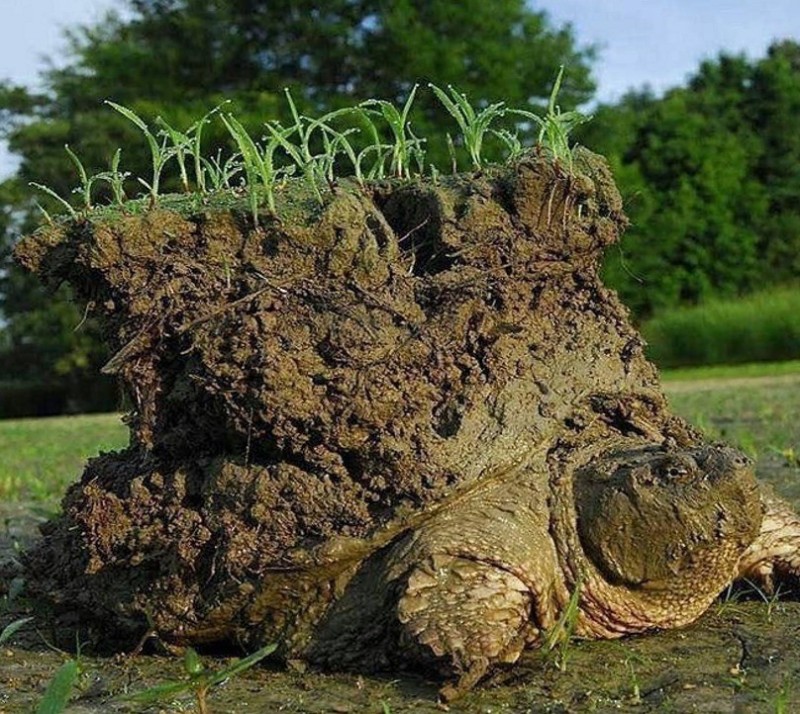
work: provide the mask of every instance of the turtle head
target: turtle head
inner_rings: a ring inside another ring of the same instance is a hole
[[[739,557],[758,534],[762,517],[762,509],[751,461],[741,453],[727,446],[717,445],[688,449],[651,446],[612,452],[584,467],[576,475],[574,489],[579,535],[584,552],[609,583],[651,590],[684,590],[709,591],[712,598],[731,579]]]

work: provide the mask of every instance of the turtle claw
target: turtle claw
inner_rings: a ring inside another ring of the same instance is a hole
[[[487,658],[480,658],[471,664],[468,670],[461,674],[457,681],[445,684],[439,691],[439,704],[445,707],[454,701],[460,698],[468,692],[482,680],[489,670],[490,663]]]

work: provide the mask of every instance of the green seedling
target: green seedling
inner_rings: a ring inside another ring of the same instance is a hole
[[[642,701],[641,685],[637,671],[636,666],[644,663],[645,661],[643,657],[637,653],[632,651],[628,651],[624,659],[624,664],[629,676],[629,682],[631,690],[631,703],[639,705]]]
[[[109,100],[107,104],[139,129],[149,146],[152,169],[150,178],[135,177],[149,195],[151,208],[158,203],[164,170],[174,158],[184,193],[195,191],[199,201],[210,191],[231,190],[233,178],[240,176],[240,189],[247,195],[255,223],[263,197],[270,212],[276,214],[275,189],[296,172],[306,180],[320,203],[324,202],[321,188],[327,184],[333,191],[341,158],[345,158],[353,167],[356,180],[363,185],[365,180],[381,180],[387,177],[410,179],[413,173],[426,175],[426,139],[413,133],[409,116],[419,88],[414,84],[401,108],[386,100],[369,99],[353,107],[341,108],[314,119],[300,113],[288,88],[285,93],[293,124],[285,126],[276,121],[265,122],[266,136],[256,140],[231,113],[220,117],[236,145],[235,153],[223,160],[221,152],[215,157],[202,156],[203,129],[225,104],[220,104],[182,132],[158,116],[153,128],[131,109]],[[487,136],[494,136],[506,147],[510,160],[518,157],[524,150],[517,134],[505,129],[494,130],[492,123],[511,113],[539,126],[539,142],[558,160],[572,167],[568,139],[570,129],[589,118],[576,112],[562,113],[556,103],[563,75],[563,66],[556,80],[544,119],[528,111],[508,109],[502,101],[478,110],[471,105],[466,96],[449,85],[447,91],[430,84],[431,89],[460,126],[463,144],[475,170],[483,166],[482,149]],[[80,176],[79,193],[86,211],[93,207],[92,190],[96,181],[108,182],[114,206],[123,207],[127,199],[124,184],[130,173],[120,171],[121,149],[115,151],[108,170],[90,176],[75,153],[65,147]],[[79,216],[75,208],[46,185],[30,184],[57,200],[73,220]],[[447,144],[454,174],[459,169],[455,142],[448,133]],[[431,165],[427,169],[436,182],[441,173]],[[387,125],[390,141],[381,139]],[[351,126],[335,126],[346,118]],[[52,223],[52,217],[42,208],[46,220]],[[189,175],[194,168],[194,188]],[[360,133],[366,141],[354,141]]]
[[[357,155],[353,164],[356,178],[362,185],[365,178],[369,180],[381,180],[385,178],[386,161],[392,148],[389,144],[382,143],[377,127],[370,117],[374,112],[366,110],[361,107],[355,107],[352,113],[369,134],[370,144]],[[362,167],[365,160],[371,154],[375,155],[371,166],[365,173]]]
[[[67,706],[74,687],[81,673],[79,661],[71,658],[66,661],[56,672],[49,684],[36,710],[36,714],[59,714],[65,710]]]
[[[149,191],[151,205],[156,205],[159,195],[160,181],[165,166],[175,152],[167,147],[167,140],[166,136],[160,144],[156,137],[150,130],[147,125],[133,110],[106,99],[106,103],[140,129],[146,140],[150,149],[152,166],[152,176],[149,182],[137,176],[137,180]]]
[[[493,121],[503,116],[506,111],[504,102],[491,104],[479,112],[476,112],[469,102],[465,94],[458,91],[450,84],[447,88],[451,96],[433,84],[428,85],[456,121],[461,129],[464,144],[470,156],[474,170],[480,170],[482,166],[481,153],[484,139]]]
[[[30,182],[29,185],[39,190],[44,192],[53,198],[63,206],[68,214],[73,219],[77,219],[78,215],[73,206],[50,188],[42,184],[34,182]],[[49,223],[52,223],[52,219],[47,211],[40,206],[41,209]]]
[[[506,160],[511,161],[515,160],[523,153],[524,148],[519,138],[518,133],[510,131],[506,129],[490,130],[492,134],[500,140],[506,148],[507,152]]]
[[[278,173],[274,164],[274,154],[279,142],[275,137],[267,143],[266,147],[259,146],[252,138],[245,128],[234,116],[230,115],[220,117],[237,144],[241,156],[247,184],[249,188],[249,199],[254,222],[258,224],[258,208],[259,204],[257,188],[260,182],[266,194],[268,207],[271,212],[275,213],[274,188]]]
[[[207,696],[213,687],[245,671],[278,649],[276,644],[270,644],[235,662],[217,671],[208,671],[196,651],[191,648],[187,648],[183,661],[185,677],[179,681],[167,682],[125,697],[127,700],[147,705],[172,699],[181,694],[189,692],[193,693],[198,714],[209,714]]]
[[[13,636],[18,631],[28,623],[33,621],[34,617],[25,617],[12,622],[3,629],[0,633],[0,645],[2,645],[10,640]]]
[[[120,172],[119,167],[121,156],[121,150],[119,147],[115,152],[111,160],[109,170],[98,174],[95,178],[98,180],[108,181],[111,189],[114,203],[119,206],[123,205],[126,199],[124,188],[124,180],[130,176],[130,172]]]
[[[382,117],[390,129],[394,141],[390,146],[390,172],[397,178],[410,178],[410,167],[413,154],[422,151],[421,140],[415,137],[410,131],[409,114],[414,101],[418,85],[414,85],[401,111],[389,101],[374,99],[367,100],[358,105],[374,115]]]
[[[191,157],[193,164],[197,190],[201,193],[205,193],[204,176],[202,161],[202,133],[204,126],[210,122],[212,117],[229,101],[225,101],[208,112],[201,118],[194,123],[184,132],[177,130],[160,117],[155,120],[162,127],[160,135],[171,142],[170,152],[174,155],[179,167],[180,180],[185,193],[189,193],[191,189],[188,176],[187,159]]]
[[[93,185],[97,178],[96,176],[89,177],[83,164],[78,157],[70,148],[68,144],[63,147],[77,169],[80,178],[81,184],[80,188],[76,189],[76,193],[79,193],[82,197],[84,208],[90,211],[92,207],[91,190]]]
[[[562,113],[556,102],[561,86],[565,66],[561,65],[555,82],[549,98],[546,116],[541,117],[527,110],[511,109],[509,113],[517,115],[531,121],[539,127],[537,143],[549,151],[555,161],[566,164],[568,170],[572,172],[572,153],[569,143],[570,132],[576,127],[591,120],[591,116],[575,111],[566,112]]]
[[[446,133],[446,138],[448,153],[450,157],[451,161],[451,169],[453,174],[456,174],[458,171],[458,161],[456,149],[455,144],[450,133]]]
[[[224,161],[222,161],[222,151],[218,150],[217,155],[211,159],[201,158],[202,165],[201,170],[203,190],[206,191],[206,177],[210,183],[212,191],[217,191],[230,190],[232,187],[232,181],[243,169],[243,164],[240,153],[233,154]]]
[[[326,181],[333,182],[333,167],[337,154],[341,151],[347,154],[354,165],[358,162],[355,152],[346,136],[359,130],[355,129],[338,132],[329,125],[332,120],[353,114],[354,109],[349,107],[333,111],[315,119],[300,114],[288,88],[284,91],[294,124],[285,128],[277,121],[269,122],[265,125],[272,138],[284,151],[290,160],[305,178],[321,204],[323,200],[319,185]],[[321,154],[314,153],[315,133],[320,133],[323,150]],[[295,142],[290,141],[291,136],[296,136]]]
[[[583,579],[580,575],[577,580],[573,591],[567,604],[553,628],[548,632],[543,645],[543,651],[552,658],[560,672],[566,672],[569,653],[569,649],[576,626],[580,611],[579,609]]]

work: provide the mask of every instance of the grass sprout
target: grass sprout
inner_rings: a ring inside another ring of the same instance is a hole
[[[222,159],[222,151],[218,150],[217,155],[209,159],[202,157],[201,162],[202,185],[206,187],[206,178],[211,183],[210,191],[220,191],[232,189],[232,180],[242,171],[241,154],[237,153],[230,156],[224,162]]]
[[[475,111],[465,94],[458,91],[451,85],[447,86],[450,96],[436,85],[428,84],[431,89],[440,101],[457,122],[461,131],[465,146],[470,155],[474,169],[479,171],[482,167],[481,155],[484,138],[489,129],[492,122],[505,115],[506,110],[504,102],[490,104],[479,112]]]
[[[23,627],[34,619],[33,617],[23,617],[25,618],[18,619],[12,622],[3,629],[0,633],[0,645],[1,645],[7,642]]]
[[[119,206],[123,206],[126,199],[124,188],[124,180],[130,176],[130,172],[121,172],[119,168],[121,157],[121,150],[119,147],[112,157],[110,164],[109,170],[98,174],[95,178],[109,183],[113,198],[114,203]]]
[[[56,671],[36,709],[36,714],[59,714],[66,709],[74,687],[81,673],[80,665],[77,659],[70,658]]]
[[[168,149],[166,136],[160,144],[156,137],[150,130],[146,122],[130,109],[106,99],[106,103],[140,129],[146,140],[151,153],[152,171],[152,176],[149,182],[137,176],[137,180],[150,192],[151,204],[154,205],[158,202],[161,175],[166,164],[174,152]]]
[[[501,129],[499,130],[490,130],[491,133],[498,138],[505,147],[507,152],[506,159],[509,161],[513,161],[520,157],[524,151],[524,147],[517,132],[512,132],[507,129]]]
[[[135,126],[143,135],[149,148],[151,168],[149,177],[134,176],[120,169],[121,149],[115,150],[108,169],[91,176],[70,146],[65,147],[81,181],[75,192],[81,196],[82,210],[89,211],[95,207],[92,192],[97,181],[109,184],[112,205],[122,209],[128,199],[125,188],[129,176],[143,186],[153,208],[158,203],[166,167],[173,168],[184,193],[202,197],[211,192],[237,190],[245,194],[256,225],[262,208],[276,216],[276,191],[293,175],[305,180],[321,205],[325,202],[324,189],[335,191],[338,173],[349,164],[359,184],[389,178],[404,180],[428,176],[437,183],[441,175],[439,168],[426,163],[428,139],[413,132],[411,115],[420,87],[414,84],[401,106],[382,99],[367,99],[354,106],[336,109],[316,118],[301,113],[288,87],[284,91],[291,119],[287,126],[274,119],[261,123],[261,137],[230,112],[221,112],[227,101],[215,107],[184,130],[175,127],[159,116],[149,123],[130,108],[107,99],[105,103]],[[572,156],[569,145],[569,131],[589,118],[577,112],[562,112],[556,103],[563,76],[562,66],[551,92],[546,116],[541,117],[525,109],[509,109],[503,101],[480,107],[472,106],[466,95],[448,84],[446,91],[430,83],[429,89],[460,127],[458,142],[468,153],[472,170],[484,168],[484,143],[491,136],[505,149],[506,159],[516,159],[525,152],[519,130],[538,126],[538,140],[556,160],[572,170]],[[203,130],[218,117],[230,136],[231,153],[206,156],[203,152]],[[72,219],[78,219],[78,210],[52,189],[40,183],[29,184],[56,200]],[[453,138],[448,132],[446,142],[453,173],[458,171],[458,153]],[[519,127],[496,127],[496,122],[513,117]],[[46,221],[54,221],[42,208]]]
[[[266,147],[259,146],[252,138],[246,129],[232,114],[221,117],[224,124],[236,142],[240,153],[247,183],[250,189],[249,194],[249,200],[254,222],[258,224],[258,212],[259,200],[257,188],[260,183],[266,193],[268,207],[271,212],[275,213],[274,188],[278,173],[274,165],[274,152],[281,140],[275,135],[268,141]],[[277,136],[283,136],[279,131]]]
[[[569,600],[554,626],[547,634],[543,647],[543,651],[554,658],[556,666],[562,672],[566,672],[569,653],[569,648],[577,623],[580,612],[580,600],[583,582],[582,577],[579,576]]]
[[[189,692],[193,694],[198,714],[208,714],[209,710],[207,700],[208,694],[212,688],[250,668],[258,662],[274,652],[277,648],[277,644],[270,644],[223,668],[215,671],[208,671],[196,651],[191,647],[186,650],[183,663],[185,675],[182,679],[164,683],[125,697],[126,700],[147,705],[169,700],[181,694]]]
[[[77,213],[70,203],[61,197],[52,189],[45,185],[34,182],[30,182],[29,185],[41,191],[46,193],[53,198],[63,206],[69,216],[73,219],[77,219],[78,215]],[[52,221],[47,212],[42,207],[42,210],[50,223]]]
[[[421,140],[415,137],[410,130],[409,114],[415,98],[418,87],[415,83],[401,110],[389,101],[376,99],[370,99],[362,102],[359,106],[367,110],[367,113],[382,117],[391,131],[393,142],[390,146],[390,172],[397,178],[410,178],[410,164],[415,153],[422,152]]]
[[[569,143],[569,135],[574,128],[591,120],[591,116],[576,111],[562,112],[556,102],[561,86],[565,67],[561,65],[549,98],[546,116],[542,117],[530,111],[518,109],[512,109],[508,112],[521,116],[539,126],[539,133],[537,143],[550,151],[555,161],[565,163],[569,171],[572,172],[572,153]]]
[[[92,206],[91,191],[93,184],[97,180],[97,176],[89,177],[83,164],[76,154],[70,148],[68,144],[63,147],[78,171],[81,182],[80,188],[75,190],[82,196],[83,203],[86,210],[91,210]]]

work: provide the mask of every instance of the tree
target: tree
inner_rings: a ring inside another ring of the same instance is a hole
[[[675,88],[658,99],[648,92],[631,93],[615,106],[600,107],[595,122],[585,129],[582,141],[609,155],[625,197],[632,224],[618,251],[610,254],[606,268],[609,279],[640,319],[664,307],[742,294],[765,284],[796,281],[800,275],[800,139],[793,128],[800,106],[800,44],[785,42],[771,46],[766,58],[753,62],[742,56],[723,55],[703,63],[685,87]]]
[[[73,335],[72,329],[83,320],[79,310],[65,305],[62,297],[45,299],[41,291],[9,261],[14,235],[31,229],[40,218],[34,202],[53,208],[46,194],[34,195],[27,183],[37,181],[68,197],[77,181],[63,147],[68,143],[92,173],[106,168],[117,147],[123,147],[123,168],[145,176],[149,159],[136,128],[101,103],[109,97],[146,117],[160,116],[183,128],[225,99],[250,130],[286,111],[280,92],[289,86],[300,106],[317,112],[372,97],[403,101],[415,83],[455,84],[475,102],[502,101],[521,106],[544,101],[560,63],[569,67],[560,99],[565,107],[587,101],[595,87],[590,75],[593,47],[577,48],[571,27],[553,28],[544,12],[531,10],[524,0],[460,0],[379,0],[128,0],[128,14],[110,14],[99,24],[70,30],[68,63],[43,74],[44,90],[37,94],[20,87],[0,84],[0,130],[21,162],[17,174],[0,186],[0,315],[7,320],[0,356],[4,377],[66,380],[79,371],[94,374],[105,357],[86,326]],[[414,122],[417,132],[436,137],[451,129],[450,118],[440,108],[433,112],[433,98],[421,95]],[[208,133],[209,150],[226,142],[225,129],[218,125]],[[38,355],[34,363],[27,361],[31,352]]]

